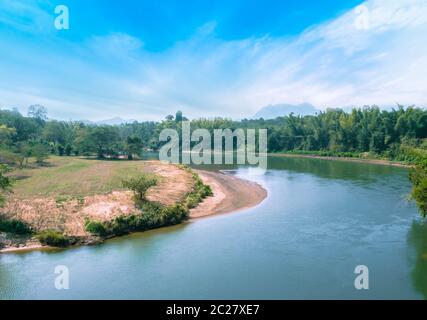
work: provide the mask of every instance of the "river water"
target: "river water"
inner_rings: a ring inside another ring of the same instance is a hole
[[[0,255],[0,299],[214,299],[427,299],[427,224],[422,222],[413,203],[406,201],[411,188],[406,169],[386,166],[314,159],[269,157],[269,170],[263,176],[246,167],[232,168],[229,174],[258,182],[268,190],[268,198],[256,207],[235,213],[210,217],[176,226],[118,238],[94,247],[84,247],[62,250]],[[355,276],[354,270],[357,265],[366,265],[369,270],[369,290],[356,290],[354,284]],[[56,275],[54,271],[57,265],[68,266],[70,281],[68,290],[56,290],[54,284]]]

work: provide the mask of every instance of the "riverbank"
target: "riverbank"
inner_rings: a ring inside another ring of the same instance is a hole
[[[65,228],[67,236],[79,238],[73,245],[93,245],[103,242],[103,239],[90,234],[85,230],[85,219],[89,217],[98,221],[107,221],[119,216],[124,216],[134,214],[136,210],[132,201],[132,194],[127,191],[116,190],[106,194],[86,196],[81,200],[70,198],[59,203],[52,198],[43,198],[21,199],[12,197],[6,207],[7,211],[13,210],[14,216],[29,223],[49,223],[49,228],[58,228],[59,219],[66,219],[61,224],[61,228]],[[249,181],[243,180],[228,174],[216,172],[200,171],[196,171],[203,183],[211,187],[214,196],[205,198],[198,206],[190,210],[188,217],[192,219],[233,212],[257,205],[267,196],[267,191],[257,184]],[[178,202],[192,189],[191,174],[187,171],[175,166],[164,164],[157,161],[146,161],[144,167],[144,171],[154,172],[160,176],[161,180],[159,185],[148,190],[148,199],[167,205]],[[0,253],[16,252],[50,248],[37,241],[34,237],[26,240],[19,238],[15,239],[3,233],[0,236],[0,240],[3,244]]]
[[[204,183],[210,186],[215,196],[207,198],[195,208],[190,211],[190,218],[194,219],[233,212],[256,206],[264,200],[267,196],[267,192],[263,187],[256,183],[246,180],[241,179],[226,173],[195,170]]]
[[[399,162],[382,159],[359,158],[347,157],[327,156],[323,156],[312,154],[314,155],[308,154],[303,154],[281,153],[270,153],[267,155],[272,156],[286,157],[297,158],[305,158],[318,159],[334,161],[343,161],[359,163],[363,163],[381,165],[398,167],[409,168],[414,167],[411,165]]]

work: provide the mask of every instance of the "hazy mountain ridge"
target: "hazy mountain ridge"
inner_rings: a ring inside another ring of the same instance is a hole
[[[113,117],[113,118],[102,120],[96,121],[86,120],[82,120],[78,121],[81,122],[85,124],[96,125],[119,125],[128,123],[132,123],[138,120],[133,119],[126,119],[128,120],[118,117]]]
[[[290,104],[283,104],[269,105],[262,108],[252,117],[255,119],[263,118],[266,119],[273,119],[277,117],[289,115],[290,113],[294,113],[296,115],[314,115],[315,113],[321,111],[312,105],[308,103],[296,104],[298,105]]]

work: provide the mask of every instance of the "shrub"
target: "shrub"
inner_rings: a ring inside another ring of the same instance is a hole
[[[210,196],[213,196],[213,193],[211,187],[208,185],[203,185],[203,187],[201,189],[201,194],[203,198]]]
[[[20,166],[18,167],[22,167],[25,157],[20,154],[18,154],[8,150],[3,149],[1,150],[0,151],[0,163],[2,163],[13,166],[18,165]]]
[[[10,178],[5,174],[11,171],[11,170],[8,166],[0,163],[0,207],[2,207],[5,201],[5,197],[3,193],[10,192],[11,186],[12,186],[12,182]]]
[[[32,230],[30,226],[24,222],[19,220],[13,219],[9,220],[0,220],[0,231],[7,232],[15,234],[23,235],[32,233]]]
[[[85,230],[90,233],[101,236],[103,236],[107,235],[107,231],[105,227],[102,222],[92,221],[88,219],[85,222]]]
[[[188,218],[188,210],[182,205],[178,204],[166,207],[154,202],[145,202],[141,208],[141,214],[115,217],[112,221],[102,222],[98,222],[87,220],[85,224],[88,232],[101,236],[116,235],[121,235],[137,231],[144,231],[161,227],[178,224]]]
[[[163,217],[163,223],[166,225],[175,225],[180,223],[188,218],[188,209],[186,209],[183,205],[179,204],[174,204],[176,205],[169,206],[165,208],[164,209],[162,213]]]
[[[43,244],[55,247],[65,247],[69,245],[70,241],[67,237],[60,233],[54,230],[47,230],[43,231],[37,235],[38,240]]]
[[[195,182],[194,186],[192,191],[188,193],[183,203],[188,209],[191,209],[195,207],[205,198],[213,195],[213,193],[210,186],[208,185],[203,184],[203,183],[200,177],[195,173],[193,173],[193,178]],[[183,169],[187,170],[191,172],[193,171],[187,167],[183,167]]]
[[[422,216],[425,217],[427,216],[427,179],[425,176],[419,183],[413,186],[412,194],[411,194],[413,199],[415,200],[418,207]]]
[[[190,209],[195,208],[202,199],[201,198],[199,194],[189,194],[186,199],[184,203],[187,208]]]
[[[136,199],[138,201],[146,201],[146,200],[145,196],[148,189],[153,186],[157,185],[158,180],[157,179],[154,175],[146,173],[138,177],[125,180],[122,181],[123,186],[133,191]]]
[[[47,146],[39,143],[32,147],[31,151],[32,157],[33,155],[36,159],[37,164],[42,165],[46,159],[48,159],[49,155],[49,151]]]

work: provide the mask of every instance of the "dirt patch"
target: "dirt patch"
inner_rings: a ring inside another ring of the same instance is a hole
[[[179,168],[178,166],[172,165],[157,161],[147,161],[145,167],[146,172],[151,172],[161,177],[158,185],[151,188],[150,189],[147,194],[147,198],[151,201],[159,202],[165,205],[171,205],[183,199],[193,186],[194,182],[191,173]]]

